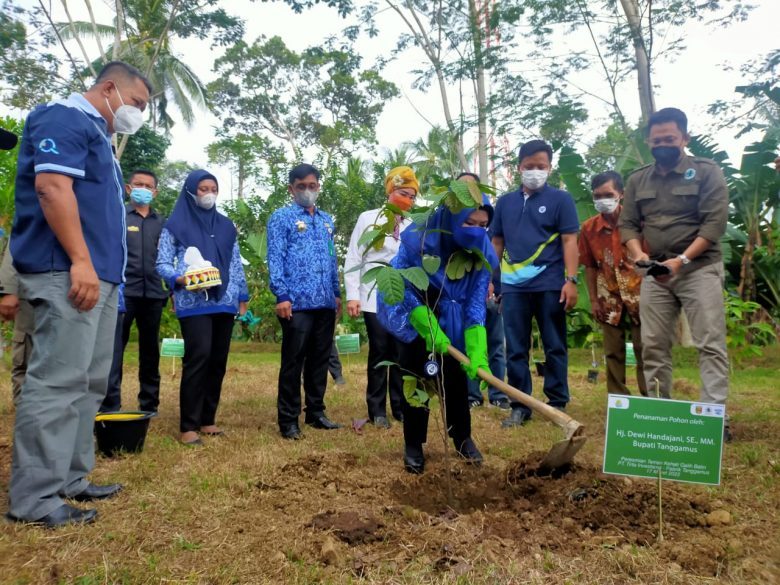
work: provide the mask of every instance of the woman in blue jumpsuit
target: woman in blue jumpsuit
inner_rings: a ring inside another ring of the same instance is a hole
[[[380,293],[378,314],[384,327],[404,343],[401,350],[400,366],[420,378],[425,378],[425,367],[432,351],[440,367],[439,387],[442,391],[449,436],[453,439],[457,453],[471,463],[481,464],[482,456],[471,438],[471,423],[468,402],[467,375],[475,380],[478,367],[489,372],[485,327],[487,294],[492,270],[498,262],[487,234],[487,228],[493,215],[493,208],[486,196],[482,206],[465,209],[455,215],[443,204],[433,213],[426,224],[407,228],[401,235],[401,246],[391,265],[398,269],[422,266],[423,256],[437,256],[442,260],[439,269],[429,276],[430,282],[427,290],[419,290],[406,280],[403,301],[396,305],[387,304]],[[405,399],[403,404],[405,449],[404,454],[405,469],[411,473],[423,473],[425,460],[422,445],[426,442],[429,413],[428,407],[413,407]],[[446,267],[452,255],[463,249],[480,251],[492,266],[472,269],[461,278],[452,280],[446,276]],[[462,368],[456,360],[446,353],[449,344],[467,353],[472,366]]]

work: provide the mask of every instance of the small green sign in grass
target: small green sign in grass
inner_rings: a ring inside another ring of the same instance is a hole
[[[718,485],[720,481],[724,419],[726,414],[725,405],[609,394],[603,469],[605,473],[655,478],[670,480],[695,483]]]
[[[625,366],[636,366],[637,364],[635,352],[634,348],[634,344],[631,342],[625,342]]]
[[[360,352],[360,341],[359,334],[355,333],[356,334],[337,335],[335,338],[336,346],[339,354],[354,354]]]
[[[176,338],[163,338],[160,354],[163,357],[184,357],[184,340]]]

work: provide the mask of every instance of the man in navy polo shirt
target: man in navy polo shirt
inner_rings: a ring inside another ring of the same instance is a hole
[[[97,511],[70,506],[63,500],[88,501],[114,496],[122,487],[118,485],[98,486],[85,479],[94,466],[93,424],[95,415],[106,393],[117,313],[117,288],[122,281],[126,257],[122,176],[112,148],[111,135],[115,132],[134,134],[143,123],[143,112],[149,100],[151,85],[137,69],[117,61],[106,65],[89,91],[34,108],[26,120],[19,154],[15,196],[16,211],[10,247],[19,279],[20,296],[33,304],[35,326],[30,360],[15,418],[13,458],[9,488],[10,520],[39,523],[47,527],[94,521]]]
[[[519,171],[522,176],[522,188],[504,195],[498,199],[490,229],[493,244],[501,262],[502,303],[507,353],[507,375],[509,384],[530,395],[532,387],[529,365],[532,319],[536,320],[544,348],[546,365],[543,389],[550,405],[563,410],[569,401],[567,374],[568,362],[565,313],[577,303],[577,281],[578,259],[577,236],[579,223],[574,202],[570,194],[546,184],[552,161],[552,148],[543,140],[531,140],[522,146],[519,153]],[[522,425],[531,415],[531,410],[518,402],[513,402],[511,415],[501,423],[506,428]]]

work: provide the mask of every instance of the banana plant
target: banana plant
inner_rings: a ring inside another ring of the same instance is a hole
[[[780,212],[780,176],[775,171],[772,164],[780,146],[780,131],[774,129],[766,132],[761,140],[745,147],[739,168],[731,164],[726,153],[707,137],[694,137],[689,146],[694,154],[715,160],[722,167],[729,189],[730,210],[728,227],[724,241],[724,261],[732,266],[737,276],[736,290],[740,298],[745,301],[759,300],[765,308],[776,315],[780,310],[780,265],[776,259]]]

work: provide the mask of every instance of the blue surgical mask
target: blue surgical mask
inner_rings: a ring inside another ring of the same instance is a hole
[[[146,205],[150,204],[153,198],[153,194],[151,190],[144,188],[133,188],[130,194],[130,197],[133,202],[140,205]]]
[[[487,231],[484,227],[460,226],[453,229],[453,239],[460,247],[467,250],[474,249],[481,250],[483,242],[487,237]]]

